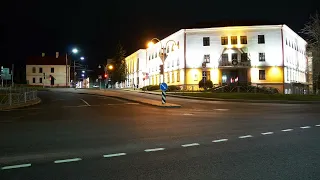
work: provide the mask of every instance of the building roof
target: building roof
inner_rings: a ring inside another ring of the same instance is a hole
[[[66,61],[65,56],[60,56],[57,58],[54,56],[43,56],[45,57],[39,56],[34,56],[32,57],[28,57],[26,63],[26,65],[66,65]]]
[[[282,22],[274,22],[259,20],[242,20],[238,21],[230,20],[226,20],[222,21],[211,21],[199,22],[193,25],[187,27],[184,29],[189,29],[208,28],[225,27],[238,26],[251,26],[270,25],[274,25],[285,24]]]

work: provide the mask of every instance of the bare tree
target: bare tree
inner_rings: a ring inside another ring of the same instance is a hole
[[[308,44],[307,50],[312,53],[312,74],[314,90],[318,92],[320,88],[320,17],[318,12],[316,12],[315,15],[311,15],[308,22],[305,25],[301,32],[302,33],[307,36],[307,40]]]

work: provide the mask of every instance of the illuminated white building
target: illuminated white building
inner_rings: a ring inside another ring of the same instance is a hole
[[[138,70],[142,72],[144,76],[144,85],[152,84],[157,85],[162,82],[162,75],[159,74],[159,66],[162,62],[159,56],[161,52],[161,45],[165,50],[168,55],[164,64],[164,70],[165,82],[169,85],[178,85],[185,89],[197,89],[199,81],[203,79],[210,80],[216,85],[228,84],[237,82],[242,83],[250,83],[254,85],[270,87],[274,87],[278,89],[280,93],[301,93],[308,88],[308,59],[306,53],[306,41],[293,31],[287,25],[265,25],[261,26],[241,26],[210,28],[194,29],[183,29],[165,38],[153,46],[146,49],[146,66],[139,66]],[[172,46],[175,42],[179,48],[173,52]]]

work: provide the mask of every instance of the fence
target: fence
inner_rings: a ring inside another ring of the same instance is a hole
[[[26,103],[30,101],[36,100],[38,98],[37,96],[37,92],[35,89],[19,87],[0,87],[0,106],[9,106]]]

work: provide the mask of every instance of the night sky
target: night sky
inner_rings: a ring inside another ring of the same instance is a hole
[[[159,1],[143,0],[137,1],[85,0],[9,0],[5,2],[1,2],[1,26],[5,27],[1,29],[1,52],[0,63],[9,62],[13,62],[17,64],[23,64],[27,56],[40,55],[42,51],[49,55],[54,55],[56,51],[63,53],[70,51],[73,46],[78,47],[81,51],[81,55],[87,57],[86,62],[91,66],[102,62],[106,59],[113,56],[116,44],[120,42],[127,51],[128,55],[140,48],[144,48],[147,40],[155,37],[162,38],[182,28],[189,27],[202,22],[218,22],[230,21],[235,22],[256,20],[254,21],[282,22],[286,24],[296,32],[300,30],[308,19],[310,14],[320,11],[320,4],[317,0],[291,1],[285,1],[290,3],[282,3],[282,1],[264,1],[226,0],[222,1],[210,0],[206,1],[200,0],[165,0]]]

